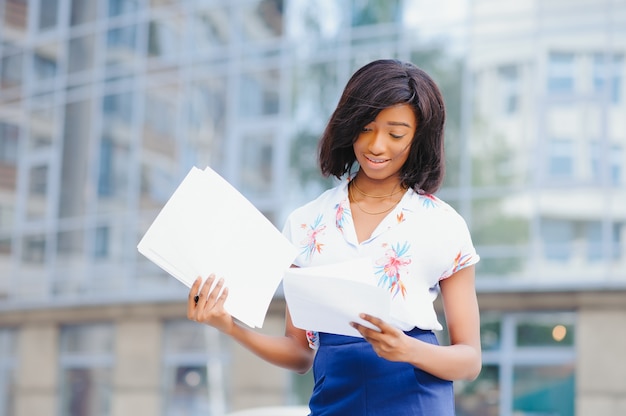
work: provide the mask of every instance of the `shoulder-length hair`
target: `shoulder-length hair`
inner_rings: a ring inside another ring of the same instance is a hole
[[[424,193],[433,193],[438,190],[442,182],[445,170],[444,153],[444,136],[445,108],[442,95],[438,87],[428,74],[411,63],[394,60],[377,60],[364,66],[354,73],[346,85],[338,104],[328,123],[319,143],[319,162],[322,174],[339,178],[350,171],[356,160],[353,148],[353,144],[364,126],[373,121],[381,110],[397,104],[409,104],[416,115],[417,125],[412,141],[407,160],[401,169],[401,180],[403,185]]]

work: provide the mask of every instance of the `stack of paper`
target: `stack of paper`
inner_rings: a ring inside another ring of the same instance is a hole
[[[223,278],[230,292],[224,307],[231,315],[251,327],[261,327],[270,303],[286,269],[290,267],[297,254],[297,250],[246,198],[209,167],[203,170],[193,167],[163,208],[138,244],[138,251],[189,288],[198,276],[205,278],[212,273]]]
[[[303,329],[342,335],[361,337],[360,333],[351,326],[349,322],[357,322],[374,329],[379,329],[358,317],[360,313],[366,313],[390,323],[391,301],[387,291],[382,288],[366,282],[375,282],[374,270],[370,259],[362,258],[351,261],[321,266],[287,270],[284,277],[283,286],[285,297],[294,326]]]

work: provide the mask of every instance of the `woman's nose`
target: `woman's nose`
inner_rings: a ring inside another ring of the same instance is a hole
[[[378,132],[372,132],[368,146],[369,151],[373,154],[379,154],[384,152],[385,143],[384,142],[384,137],[382,133]]]

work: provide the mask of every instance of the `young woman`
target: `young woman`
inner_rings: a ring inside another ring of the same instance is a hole
[[[309,404],[312,416],[325,415],[454,415],[453,380],[473,380],[481,371],[481,352],[479,332],[479,315],[474,282],[474,264],[479,260],[464,220],[449,205],[432,195],[441,185],[444,172],[443,138],[445,115],[444,103],[438,87],[426,73],[412,64],[395,60],[378,60],[365,65],[351,77],[321,139],[319,150],[319,161],[323,175],[347,179],[289,215],[283,232],[301,251],[293,266],[307,267],[364,257],[371,258],[375,278],[363,277],[366,282],[386,288],[392,300],[392,322],[385,322],[376,317],[363,315],[377,330],[353,323],[363,338],[306,331],[293,326],[287,309],[285,336],[266,336],[238,325],[223,307],[228,291],[222,279],[210,290],[216,278],[213,274],[202,284],[199,278],[190,290],[188,304],[188,319],[216,327],[265,360],[300,373],[306,372],[313,366],[315,385]],[[442,329],[432,305],[440,290],[451,345],[439,345],[433,331]]]

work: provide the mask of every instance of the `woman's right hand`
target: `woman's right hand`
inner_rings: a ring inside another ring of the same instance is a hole
[[[226,334],[230,334],[235,324],[231,315],[225,310],[224,305],[228,295],[228,288],[224,286],[224,278],[219,279],[212,291],[211,289],[216,279],[216,275],[212,274],[202,283],[202,279],[198,277],[192,286],[189,293],[187,308],[187,316],[190,320],[212,326]]]

